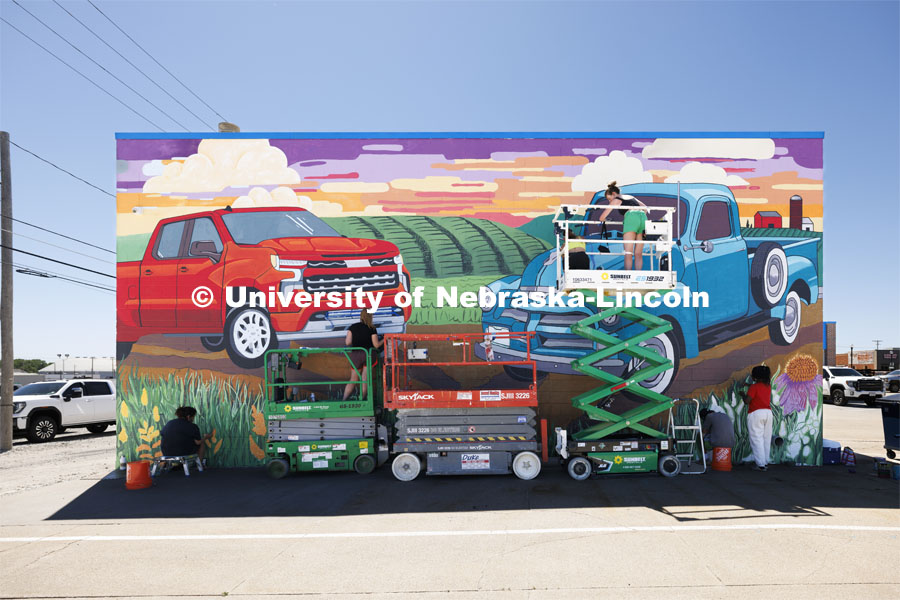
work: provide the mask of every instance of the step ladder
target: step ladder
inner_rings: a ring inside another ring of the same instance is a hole
[[[659,355],[655,350],[639,345],[644,341],[671,330],[673,326],[669,321],[633,307],[611,307],[575,323],[570,328],[572,332],[599,345],[603,348],[572,362],[571,367],[577,372],[600,380],[604,384],[571,398],[573,406],[598,423],[580,430],[572,435],[573,439],[582,441],[602,439],[627,428],[656,439],[668,439],[668,431],[662,431],[641,422],[671,409],[674,399],[639,385],[643,381],[653,377],[673,367],[672,361]],[[623,379],[594,366],[597,362],[620,353],[624,353],[642,362],[643,366]],[[595,324],[616,316],[643,327],[644,331],[626,339],[622,339],[595,327]],[[609,396],[625,390],[648,401],[620,415],[604,410]]]
[[[702,474],[706,472],[707,468],[701,420],[699,414],[700,408],[698,399],[678,399],[673,402],[669,410],[669,419],[668,423],[669,437],[675,440],[676,457],[682,462],[681,474]],[[688,407],[692,414],[692,418],[689,425],[679,425],[677,419],[678,407]],[[699,461],[694,463],[695,453],[699,449]],[[683,433],[688,433],[690,438],[683,437]]]

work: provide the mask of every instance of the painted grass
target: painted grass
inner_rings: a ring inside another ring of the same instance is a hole
[[[213,433],[213,437],[206,442],[208,463],[212,466],[231,467],[254,466],[261,464],[267,426],[260,410],[264,402],[259,386],[250,386],[234,378],[204,378],[192,372],[182,379],[170,374],[167,378],[150,377],[139,373],[137,367],[119,369],[117,379],[118,398],[117,441],[116,466],[122,455],[128,461],[153,458],[161,455],[160,430],[168,420],[175,418],[175,410],[180,406],[192,406],[198,410],[196,422],[202,433]]]
[[[425,287],[421,308],[414,308],[408,325],[413,326],[418,325],[481,324],[482,312],[479,307],[467,308],[459,306],[454,308],[445,306],[441,308],[437,306],[438,293],[437,288],[441,286],[448,290],[454,286],[458,287],[459,293],[466,291],[477,292],[482,285],[487,285],[500,277],[494,275],[486,276],[471,276],[447,278],[412,278],[412,287],[421,286]]]

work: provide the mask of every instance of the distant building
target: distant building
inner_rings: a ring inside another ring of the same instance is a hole
[[[879,349],[876,353],[877,370],[892,371],[900,368],[900,348],[883,349]]]
[[[801,226],[800,228],[805,231],[814,231],[814,224],[812,220],[808,217],[803,217]]]
[[[794,195],[790,199],[789,203],[790,207],[789,218],[789,228],[796,229],[802,229],[803,215],[803,201],[802,197],[798,195]]]
[[[782,216],[776,211],[758,211],[754,217],[754,228],[782,228]]]
[[[832,321],[830,322],[823,322],[823,348],[825,365],[836,365],[836,322]]]
[[[40,373],[49,379],[61,379],[79,377],[85,377],[105,379],[115,377],[116,366],[115,359],[111,357],[71,357],[65,359],[61,359],[41,369]]]

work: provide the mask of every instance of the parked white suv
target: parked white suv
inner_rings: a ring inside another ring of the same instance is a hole
[[[877,399],[884,395],[884,381],[876,377],[866,377],[854,369],[846,367],[824,366],[823,371],[823,395],[830,398],[832,403],[839,406],[846,405],[850,398],[860,398],[869,406],[874,406]]]
[[[116,421],[116,393],[114,383],[109,380],[87,379],[73,379],[64,381],[36,382],[21,387],[13,393],[13,417],[14,433],[24,433],[31,442],[48,442],[65,428],[86,427],[91,433],[100,434]]]

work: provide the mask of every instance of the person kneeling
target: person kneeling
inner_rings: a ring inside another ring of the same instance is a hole
[[[176,418],[168,421],[161,431],[161,450],[164,456],[184,456],[196,454],[204,462],[206,447],[204,442],[211,438],[211,434],[201,435],[199,428],[194,422],[197,412],[195,408],[183,405],[176,410]]]

